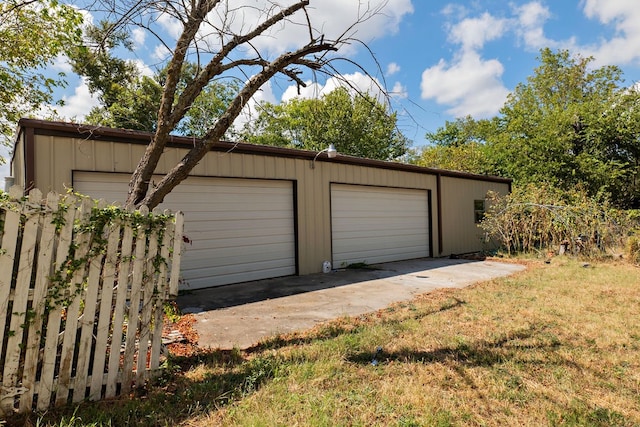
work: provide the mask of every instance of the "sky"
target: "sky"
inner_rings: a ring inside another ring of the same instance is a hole
[[[366,45],[357,42],[344,46],[337,54],[347,60],[336,62],[336,66],[345,77],[362,89],[378,96],[379,91],[371,82],[371,77],[390,94],[389,105],[398,115],[398,126],[417,148],[426,144],[425,133],[435,131],[449,120],[470,115],[477,119],[492,117],[498,114],[509,93],[535,71],[540,49],[548,47],[554,50],[567,49],[573,54],[594,57],[593,66],[615,65],[621,68],[627,86],[640,80],[640,8],[636,0],[466,0],[455,1],[427,0],[311,0],[310,17],[315,27],[329,38],[337,36],[367,10],[378,11],[353,29],[351,35]],[[85,83],[73,73],[62,57],[50,70],[67,72],[69,84],[65,90],[55,94],[66,103],[56,111],[61,117],[78,122],[98,102],[89,92]],[[126,54],[146,73],[152,73],[155,65],[166,58],[167,50],[143,31],[133,31],[134,51]],[[298,25],[278,27],[276,32],[257,41],[257,47],[274,55],[298,45],[306,37]],[[277,103],[298,95],[295,87],[287,79],[279,78],[265,85],[250,104],[263,100]],[[302,76],[310,84],[299,96],[320,96],[338,85],[335,79],[308,74]],[[161,33],[174,36],[180,28],[176,21],[162,17],[158,21]],[[249,4],[260,4],[267,0],[240,0]],[[238,121],[250,120],[249,110]],[[9,170],[5,164],[0,170],[6,176]],[[358,63],[368,75],[352,63]],[[89,20],[98,18],[87,14]]]

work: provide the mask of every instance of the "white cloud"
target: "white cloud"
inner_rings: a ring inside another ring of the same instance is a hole
[[[627,0],[583,0],[582,2],[584,5],[583,9],[585,14],[588,18],[598,18],[602,23],[607,24],[611,23],[613,21],[626,21],[625,16],[633,15],[633,11],[637,9],[637,5]]]
[[[237,131],[242,131],[245,124],[253,120],[258,117],[259,113],[258,109],[260,104],[265,102],[276,103],[277,100],[273,92],[272,86],[270,81],[267,81],[254,95],[247,103],[239,115],[233,123],[232,127]]]
[[[286,102],[294,98],[302,98],[306,99],[313,98],[317,98],[329,93],[339,87],[347,88],[352,93],[366,93],[383,103],[386,98],[385,92],[380,81],[372,77],[360,72],[355,73],[342,75],[338,77],[331,77],[323,84],[316,82],[306,81],[307,87],[300,88],[300,94],[298,94],[298,89],[295,85],[291,85],[285,89],[281,98],[281,102]]]
[[[447,113],[457,117],[469,115],[479,118],[489,117],[497,114],[504,103],[509,92],[501,80],[504,70],[502,63],[495,59],[484,59],[480,52],[487,42],[499,39],[511,30],[512,20],[496,17],[486,12],[477,17],[468,17],[467,9],[453,8],[449,6],[441,12],[448,17],[455,15],[460,18],[460,22],[446,26],[450,31],[448,37],[449,41],[459,46],[451,62],[442,59],[436,64],[424,70],[421,81],[421,99],[432,99],[437,103],[448,107]]]
[[[579,53],[586,57],[594,56],[594,66],[599,66],[611,64],[621,65],[632,64],[640,64],[640,10],[635,3],[627,0],[581,0],[583,14],[590,19],[597,20],[600,24],[613,27],[614,36],[608,39],[603,39],[591,44],[580,44],[575,36],[565,40],[552,40],[545,35],[544,26],[548,20],[553,18],[549,8],[539,1],[534,1],[513,8],[515,16],[514,24],[514,30],[528,48],[538,50],[544,47],[549,47],[555,49],[567,49],[574,53]]]
[[[324,0],[312,3],[307,9],[314,32],[314,37],[324,36],[325,40],[333,40],[344,35],[344,31],[349,31],[348,36],[366,42],[397,32],[404,16],[413,12],[412,0],[371,0],[367,2],[336,0]],[[222,2],[207,18],[209,25],[205,25],[200,29],[198,37],[201,41],[201,46],[208,44],[211,49],[215,49],[220,41],[212,28],[225,27],[230,33],[245,34],[267,18],[292,4],[292,0],[278,2],[271,0],[237,0],[228,6],[231,11],[225,12],[226,2]],[[288,18],[288,19],[274,26],[268,31],[252,41],[252,46],[267,56],[273,56],[302,46],[309,41],[306,16],[301,10]],[[176,39],[183,27],[180,22],[164,14],[157,21]],[[357,50],[358,42],[343,46],[341,54],[351,54]],[[358,26],[350,27],[359,19],[364,19]]]
[[[135,48],[138,48],[144,45],[146,38],[146,32],[144,29],[140,28],[134,28],[131,33],[131,37],[134,44]]]
[[[390,76],[395,74],[399,72],[401,68],[400,67],[397,63],[393,62],[389,64],[388,63],[386,74],[386,76]]]
[[[497,39],[503,36],[507,28],[507,20],[496,18],[486,12],[478,18],[468,18],[451,27],[451,31],[449,35],[450,40],[457,44],[461,44],[464,50],[475,49],[479,49],[483,47],[486,42]]]
[[[153,59],[161,62],[167,60],[171,54],[171,52],[165,45],[161,44],[160,44],[155,47],[155,48],[151,56]]]
[[[404,99],[408,98],[408,93],[406,87],[399,82],[395,82],[395,83],[390,93],[391,97]]]
[[[550,10],[544,5],[538,1],[533,1],[520,6],[513,7],[513,11],[516,16],[513,24],[515,32],[523,41],[525,46],[530,49],[536,51],[544,47],[555,48],[563,46],[567,47],[572,41],[563,42],[559,42],[549,39],[545,36],[544,27],[546,23],[552,16]]]
[[[295,85],[291,85],[286,88],[281,97],[281,102],[286,102],[294,98],[310,99],[319,97],[323,92],[323,85],[316,82],[307,81],[304,83],[308,86],[299,88]]]
[[[496,114],[504,103],[509,92],[500,79],[505,69],[498,60],[483,60],[476,51],[465,52],[450,64],[442,60],[436,65],[425,70],[422,75],[421,92],[423,99],[434,99],[437,103],[450,106],[448,113],[456,117],[471,115],[478,118],[489,117]]]
[[[154,71],[141,60],[139,59],[135,59],[137,60],[133,60],[133,62],[141,75],[149,77],[153,77],[155,73],[154,72]]]
[[[163,13],[158,15],[157,21],[160,26],[166,31],[167,31],[170,36],[177,40],[183,28],[182,23],[178,20],[166,13]]]
[[[59,55],[54,59],[54,63],[52,65],[52,69],[68,74],[73,72],[72,66],[71,65],[68,60],[68,58],[64,55]]]
[[[65,96],[62,98],[64,102],[64,106],[55,107],[56,112],[62,119],[69,120],[81,121],[84,117],[94,106],[98,106],[99,102],[90,92],[85,80],[83,78],[80,83],[74,90],[74,94],[69,97]]]
[[[449,3],[440,11],[446,17],[452,19],[456,19],[461,20],[465,18],[469,13],[468,9],[464,6],[459,4]]]
[[[615,64],[619,65],[632,64],[640,64],[640,24],[640,9],[636,3],[626,0],[584,0],[583,11],[588,18],[597,20],[604,25],[613,25],[616,34],[611,39],[602,41],[597,44],[584,46],[580,48],[582,54],[586,56],[594,56],[596,65]]]

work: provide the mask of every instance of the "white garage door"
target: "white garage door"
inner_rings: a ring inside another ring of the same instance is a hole
[[[296,274],[293,183],[288,181],[196,177],[189,177],[168,195],[160,208],[178,210],[185,212],[185,234],[193,243],[187,243],[181,267],[183,282],[180,289],[194,289]],[[95,198],[103,198],[108,201],[123,201],[127,193],[129,174],[88,172],[73,172],[74,190]]]
[[[350,264],[363,262],[369,264],[426,257],[430,255],[429,246],[429,198],[427,190],[418,190],[338,184],[331,185],[332,242],[333,265],[337,268],[344,267]]]

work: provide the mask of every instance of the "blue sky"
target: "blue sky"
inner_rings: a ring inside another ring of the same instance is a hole
[[[373,8],[383,6],[380,14],[358,26],[354,36],[367,43],[375,58],[356,44],[347,47],[338,53],[364,66],[370,75],[392,92],[390,103],[400,116],[399,126],[418,148],[425,144],[424,133],[434,131],[448,120],[467,115],[482,118],[496,115],[507,95],[520,82],[524,82],[537,65],[536,58],[541,48],[569,49],[571,53],[595,57],[594,66],[617,65],[622,69],[626,84],[631,85],[640,80],[640,9],[636,0],[511,0],[442,1],[438,0],[372,0],[368,2],[353,0],[312,0],[310,13],[315,25],[329,36],[341,33],[366,3]],[[96,103],[81,80],[73,75],[61,57],[51,71],[66,71],[69,75],[69,86],[57,95],[65,100],[66,106],[57,109],[60,116],[81,122],[83,115]],[[131,35],[136,47],[130,58],[136,61],[146,73],[167,55],[155,40],[140,31]],[[256,99],[277,102],[288,99],[296,92],[287,80],[280,78],[265,86]],[[295,45],[301,35],[285,27],[263,43],[262,48],[274,53]],[[308,75],[310,86],[301,96],[317,96],[335,87],[335,81]],[[368,78],[346,61],[340,64],[340,71],[364,90],[372,90]],[[165,35],[174,34],[179,26],[168,19],[159,21]],[[262,3],[268,0],[242,0],[248,3]]]

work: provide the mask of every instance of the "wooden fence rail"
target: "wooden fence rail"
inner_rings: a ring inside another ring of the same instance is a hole
[[[137,211],[124,210],[85,198],[49,193],[45,199],[37,188],[24,197],[22,189],[15,187],[0,196],[0,404],[0,415],[46,409],[53,405],[112,397],[129,392],[132,387],[142,385],[159,371],[164,303],[177,294],[183,226],[183,214],[150,214],[146,206]]]

